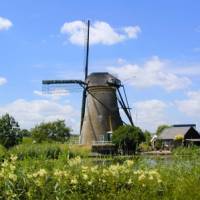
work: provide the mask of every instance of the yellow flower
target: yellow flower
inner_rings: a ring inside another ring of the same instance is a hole
[[[133,166],[134,162],[133,160],[128,160],[124,163],[129,167]]]
[[[9,179],[13,180],[15,182],[17,180],[17,176],[14,174],[10,174],[8,175]]]
[[[13,155],[12,154],[10,158],[12,162],[15,162],[17,160],[17,156]]]
[[[92,185],[93,182],[92,181],[88,181],[88,185]]]
[[[83,179],[86,180],[88,179],[88,175],[87,174],[83,174]]]
[[[37,172],[38,176],[42,177],[46,175],[47,175],[47,173],[45,169],[41,169]]]
[[[145,179],[145,175],[143,174],[141,174],[138,178],[139,181],[143,181]]]
[[[69,166],[70,166],[73,167],[71,166],[77,165],[81,163],[81,159],[78,155],[78,157],[76,157],[73,159],[69,160]]]
[[[13,171],[17,168],[13,165],[10,165],[10,170]]]
[[[130,178],[127,183],[128,185],[132,184],[132,180]]]
[[[154,179],[152,175],[150,175],[149,178],[149,180],[153,180]]]
[[[89,167],[85,166],[80,167],[82,168],[82,172],[83,170],[84,172],[88,170],[88,168]]]
[[[9,165],[7,160],[6,160],[2,163],[2,167],[4,167],[5,168],[9,166],[7,165]]]
[[[71,184],[72,184],[76,185],[78,182],[76,178],[75,177],[71,180]]]

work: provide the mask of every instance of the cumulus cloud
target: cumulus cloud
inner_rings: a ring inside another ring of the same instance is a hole
[[[120,79],[133,86],[140,88],[146,88],[154,86],[158,86],[163,88],[168,91],[171,91],[186,88],[191,84],[191,82],[189,78],[183,76],[179,76],[174,73],[170,72],[167,71],[168,62],[166,61],[162,61],[159,57],[155,56],[148,60],[142,65],[132,64],[126,64],[119,67],[108,67],[108,71],[113,74],[117,76]]]
[[[171,69],[172,72],[180,75],[185,75],[194,77],[196,76],[200,76],[200,66],[198,65],[194,65],[196,66],[181,67]]]
[[[6,84],[7,83],[7,79],[3,77],[0,77],[0,86]]]
[[[127,34],[129,38],[134,38],[135,40],[138,36],[138,32],[139,34],[141,32],[141,28],[138,26],[129,26],[124,28],[124,32],[127,33]]]
[[[141,28],[138,26],[130,26],[121,28],[121,31],[117,31],[113,28],[107,23],[102,21],[96,21],[95,23],[91,25],[90,30],[90,45],[97,44],[112,45],[123,41],[129,39],[136,39],[141,31]],[[71,22],[65,22],[61,28],[61,32],[62,34],[66,34],[69,36],[69,40],[72,44],[83,45],[84,45],[86,36],[86,24],[81,21],[75,21]]]
[[[192,117],[196,117],[200,118],[200,90],[198,91],[191,91],[187,93],[187,96],[188,98],[184,100],[180,100],[175,102],[175,104],[179,110],[187,115]]]
[[[12,23],[10,20],[2,17],[0,17],[0,31],[7,30],[12,27],[13,24]]]
[[[151,131],[155,131],[158,126],[162,124],[166,124],[167,122],[165,110],[166,110],[168,106],[165,102],[155,99],[151,99],[153,100],[149,100],[143,101],[135,102],[133,106],[135,109],[135,119],[136,125],[142,127],[140,128],[146,129]]]
[[[39,123],[44,122],[53,121],[59,119],[65,120],[67,125],[71,126],[72,127],[77,131],[78,126],[77,119],[77,113],[73,108],[72,106],[67,104],[63,104],[50,100],[35,100],[29,101],[22,99],[18,99],[6,105],[0,106],[0,115],[7,113],[11,114],[20,124],[22,128],[28,128],[28,129],[34,126]]]
[[[45,92],[36,90],[35,89],[33,93],[38,96],[43,97],[49,98],[53,100],[57,100],[64,96],[68,96],[69,94],[69,92],[67,90],[63,89],[54,89],[56,90]]]

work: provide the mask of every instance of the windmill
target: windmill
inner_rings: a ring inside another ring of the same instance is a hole
[[[62,85],[73,84],[79,85],[83,89],[82,100],[81,116],[80,129],[80,144],[91,144],[95,141],[102,140],[102,136],[105,136],[105,133],[111,132],[117,128],[124,123],[120,116],[119,110],[118,103],[124,111],[131,125],[133,125],[133,121],[131,115],[130,109],[124,87],[121,83],[121,81],[112,75],[106,72],[100,72],[92,73],[88,75],[88,65],[89,49],[90,27],[90,22],[88,19],[87,26],[87,32],[86,55],[84,73],[84,80],[43,80],[42,82],[43,86],[51,87],[57,85],[64,86]],[[122,87],[123,93],[120,90]]]

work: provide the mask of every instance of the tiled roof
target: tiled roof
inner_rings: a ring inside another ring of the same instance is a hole
[[[178,135],[182,135],[184,138],[184,135],[188,132],[191,127],[171,127],[169,128],[165,128],[161,133],[159,137],[159,139],[176,139],[174,138]]]

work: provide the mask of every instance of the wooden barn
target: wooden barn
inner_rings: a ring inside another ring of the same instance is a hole
[[[196,125],[192,124],[184,124],[180,125],[174,125],[171,127],[167,128],[163,130],[158,138],[159,139],[161,140],[164,147],[168,147],[171,148],[175,146],[176,138],[182,136],[183,140],[183,144],[185,145],[193,143],[194,144],[200,145],[200,135],[196,129]]]

